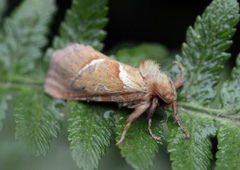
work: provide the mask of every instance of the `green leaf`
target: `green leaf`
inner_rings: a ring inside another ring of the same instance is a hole
[[[98,167],[98,163],[100,159],[105,152],[106,149],[110,147],[111,142],[113,135],[113,113],[112,109],[108,108],[101,107],[94,104],[87,104],[75,102],[71,101],[73,102],[69,102],[70,114],[68,128],[70,144],[70,148],[72,149],[72,157],[76,162],[79,168],[83,168],[85,170],[91,170]]]
[[[239,167],[240,161],[239,163],[240,157],[239,155],[240,151],[239,147],[240,148],[238,140],[240,135],[240,126],[239,122],[240,114],[240,109],[239,105],[240,101],[240,96],[239,92],[240,90],[239,85],[240,81],[240,77],[239,73],[240,69],[240,54],[239,54],[236,61],[236,66],[232,71],[231,78],[223,84],[221,92],[221,96],[222,108],[227,113],[224,115],[229,115],[229,117],[233,120],[230,122],[223,122],[225,123],[219,130],[217,138],[218,138],[218,149],[219,149],[216,155],[217,159],[216,164],[216,169],[222,169],[227,168],[232,169],[236,169]]]
[[[156,61],[162,64],[163,61],[162,60],[166,58],[167,55],[168,57],[168,50],[163,46],[158,44],[150,43],[145,43],[135,46],[121,49],[116,52],[115,56],[117,60],[135,67],[138,67],[141,61],[145,59],[151,59]]]
[[[47,105],[49,100],[42,92],[37,91],[37,85],[36,81],[39,75],[35,76],[34,79],[29,78],[29,74],[39,73],[36,69],[36,62],[42,55],[41,49],[46,45],[47,41],[46,35],[48,31],[47,27],[55,9],[54,2],[53,0],[45,0],[41,1],[35,0],[25,0],[12,14],[11,16],[4,21],[3,28],[0,33],[0,59],[1,67],[0,69],[2,74],[0,84],[3,90],[4,91],[9,92],[8,88],[18,94],[19,91],[19,96],[14,96],[14,107],[16,119],[16,138],[27,142],[32,148],[36,155],[45,154],[50,145],[52,138],[57,136],[57,134],[60,129],[60,124],[55,115],[52,115],[51,112],[55,113],[54,109]],[[2,97],[2,110],[6,109],[6,101]],[[6,93],[6,97],[10,94]]]
[[[57,105],[62,105],[62,101],[53,101],[48,97],[40,91],[34,90],[21,90],[18,95],[14,97],[14,112],[16,123],[16,138],[20,140],[24,141],[32,148],[34,155],[46,155],[47,152],[53,139],[57,137],[59,132],[61,128],[61,123],[63,116],[57,108]]]
[[[229,114],[239,114],[240,112],[240,104],[239,106],[240,101],[240,97],[239,93],[240,89],[239,83],[240,85],[240,54],[239,54],[236,61],[236,67],[232,69],[231,79],[227,81],[223,84],[221,92],[221,96],[222,108],[226,109],[227,110]]]
[[[186,38],[186,42],[182,48],[182,57],[178,56],[177,55],[177,59],[187,68],[187,77],[180,95],[185,97],[183,99],[184,101],[203,105],[207,105],[214,100],[216,96],[216,92],[214,88],[220,79],[220,74],[222,73],[224,64],[226,60],[230,57],[230,54],[225,52],[233,42],[230,39],[233,35],[236,29],[233,27],[238,23],[239,19],[239,6],[236,0],[214,0],[205,10],[201,17],[197,17],[194,27],[190,27],[187,32]]]
[[[34,70],[36,64],[36,60],[40,58],[42,54],[40,49],[45,46],[47,42],[46,35],[48,30],[47,27],[55,9],[53,0],[25,0],[13,13],[10,18],[5,20],[3,29],[0,33],[0,55],[1,71],[4,71],[6,75],[28,73]]]
[[[153,163],[153,159],[154,159],[159,148],[158,149],[158,144],[156,140],[152,138],[148,130],[148,122],[146,117],[143,116],[133,122],[131,126],[127,132],[125,139],[119,146],[120,150],[121,150],[121,154],[131,166],[135,169],[149,169],[149,168]],[[151,128],[154,134],[158,136],[160,136],[162,141],[164,139],[163,134],[162,123],[162,117],[157,114],[155,114],[153,120]],[[117,120],[117,141],[119,140],[122,134],[124,128],[126,124],[127,116],[130,114],[127,114],[121,111],[122,112],[118,113]]]
[[[185,123],[189,125],[185,127],[190,131],[191,136],[190,139],[186,139],[184,134],[181,129],[177,124],[173,124],[172,121],[168,120],[169,124],[169,129],[171,129],[171,134],[168,140],[169,145],[168,146],[168,152],[170,152],[170,159],[172,162],[172,169],[209,169],[211,166],[212,153],[211,150],[211,142],[210,137],[216,136],[217,128],[216,124],[210,117],[204,116],[199,116],[195,119],[192,114],[191,117],[185,118],[183,119]]]
[[[217,136],[218,138],[218,147],[219,151],[216,154],[217,161],[216,162],[216,170],[233,169],[239,169],[240,161],[240,154],[239,156],[240,150],[240,145],[239,141],[240,135],[240,125],[238,124],[233,124],[230,122],[228,122],[220,128]]]
[[[55,49],[62,48],[67,44],[71,43],[76,42],[87,45],[90,45],[97,50],[102,50],[103,46],[102,42],[106,35],[106,32],[102,29],[107,23],[108,20],[105,17],[108,11],[107,4],[109,0],[73,0],[72,3],[71,9],[67,11],[67,14],[64,21],[61,25],[60,31],[60,36],[54,39],[54,45],[53,45]]]
[[[7,112],[9,106],[8,105],[9,101],[12,100],[12,96],[9,94],[5,92],[4,93],[1,89],[0,94],[0,131],[2,130],[3,126],[3,120],[4,120],[6,116],[6,112]]]
[[[214,88],[220,79],[220,75],[223,70],[223,65],[230,56],[231,55],[225,52],[228,49],[232,42],[230,39],[235,31],[234,26],[239,22],[239,6],[236,0],[231,0],[227,1],[221,0],[215,0],[207,7],[202,16],[197,18],[194,28],[190,27],[187,33],[186,42],[183,46],[182,51],[182,57],[177,55],[177,59],[185,66],[187,73],[186,79],[182,88],[179,94],[179,109],[178,113],[182,120],[182,124],[190,131],[190,139],[185,139],[185,135],[179,127],[171,121],[168,121],[169,129],[171,130],[171,134],[168,139],[168,149],[172,163],[172,169],[200,169],[210,169],[212,156],[210,138],[216,135],[216,133],[220,126],[232,118],[226,114],[230,110],[226,111],[224,107],[221,110],[208,108],[207,106],[213,102],[217,94],[216,90]],[[179,77],[179,70],[173,67],[173,75]],[[238,102],[237,100],[226,103],[228,104],[232,102],[231,108],[234,102]],[[222,99],[223,103],[229,99]],[[237,124],[238,120],[232,122]],[[224,95],[229,95],[226,91]],[[225,87],[229,85],[225,83]]]
[[[7,102],[10,96],[9,92],[19,93],[19,95],[12,97],[14,100],[14,107],[16,119],[16,138],[27,142],[32,148],[36,155],[45,154],[50,145],[52,138],[57,136],[57,134],[60,129],[60,121],[56,118],[58,114],[54,107],[49,105],[50,101],[43,93],[42,91],[37,91],[40,69],[36,67],[42,54],[42,49],[47,43],[48,26],[55,10],[54,1],[52,0],[44,0],[40,1],[36,0],[24,0],[14,11],[9,18],[5,19],[3,24],[3,28],[0,33],[0,62],[1,66],[0,70],[2,74],[0,81],[1,90],[3,92],[0,99],[1,103],[1,108],[0,119],[4,119],[7,106]],[[36,75],[33,77],[29,76],[31,75]]]

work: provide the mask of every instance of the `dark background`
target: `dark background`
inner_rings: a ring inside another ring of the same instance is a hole
[[[206,7],[211,3],[211,0],[193,0],[191,1],[183,0],[116,0],[109,0],[109,14],[108,12],[109,23],[105,29],[107,32],[107,36],[104,42],[105,44],[105,50],[109,50],[115,46],[124,43],[131,43],[152,42],[161,43],[171,50],[180,49],[182,43],[185,39],[185,35],[187,28],[191,25],[193,25],[197,15],[201,15]],[[66,11],[71,5],[72,0],[55,0],[58,8],[55,18],[52,24],[52,31],[49,36],[52,41],[53,36],[57,34],[59,26],[64,17]],[[233,36],[234,43],[229,50],[233,55],[232,61],[239,52],[240,31],[237,31],[234,37]],[[9,9],[6,14],[10,14],[15,7],[20,4],[21,0],[9,0]]]
[[[211,0],[195,0],[193,1],[179,0],[111,0],[109,2],[109,14],[108,12],[109,23],[105,29],[107,32],[107,36],[105,40],[105,48],[106,50],[110,49],[115,46],[124,43],[128,43],[155,42],[163,44],[171,50],[180,49],[182,43],[185,39],[185,35],[186,31],[189,26],[194,24],[195,19],[197,15],[201,15],[206,7],[211,3]],[[57,3],[60,9],[58,13],[55,21],[53,25],[53,31],[56,32],[60,21],[64,18],[64,14],[67,8],[69,8],[71,4],[71,1],[66,1],[58,0]],[[234,43],[230,50],[233,55],[232,59],[234,63],[234,59],[239,52],[239,39],[240,31],[237,31],[234,37],[233,36]]]

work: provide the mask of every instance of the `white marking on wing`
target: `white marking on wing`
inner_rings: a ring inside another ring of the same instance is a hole
[[[119,71],[120,69],[119,77],[122,81],[125,89],[126,87],[130,88],[135,89],[135,90],[139,88],[140,87],[136,84],[137,83],[133,81],[133,77],[130,76],[131,73],[126,72],[126,71],[122,65],[120,63],[119,66]]]
[[[89,63],[85,65],[82,69],[80,69],[76,75],[76,76],[73,77],[69,84],[69,87],[74,87],[74,84],[75,80],[79,78],[79,75],[80,77],[82,73],[88,69],[93,69],[90,71],[94,71],[96,68],[97,67],[93,67],[100,63],[104,62],[104,59],[96,59],[94,60],[93,60]]]
[[[83,73],[85,71],[90,68],[90,67],[100,63],[104,61],[104,59],[94,59],[96,60],[92,60],[89,64],[86,65],[80,70],[79,71],[75,77],[77,77]]]

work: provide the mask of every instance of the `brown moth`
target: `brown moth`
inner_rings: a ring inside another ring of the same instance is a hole
[[[139,68],[135,68],[112,59],[93,49],[92,47],[79,44],[71,44],[63,49],[56,51],[53,55],[50,63],[50,67],[45,81],[44,88],[46,93],[55,98],[70,100],[95,101],[102,102],[117,102],[135,108],[135,109],[129,116],[121,137],[117,144],[119,144],[123,141],[128,130],[132,122],[145,112],[148,112],[148,129],[151,135],[154,139],[158,140],[160,139],[151,132],[151,125],[152,117],[156,109],[160,106],[171,106],[173,109],[174,116],[178,124],[185,133],[187,138],[190,136],[189,132],[182,124],[180,119],[177,114],[177,105],[176,100],[177,98],[176,89],[180,87],[184,83],[185,72],[183,67],[179,62],[175,61],[174,64],[177,64],[181,70],[182,74],[180,78],[174,82],[165,74],[159,70],[159,65],[151,60],[145,60],[141,62]]]

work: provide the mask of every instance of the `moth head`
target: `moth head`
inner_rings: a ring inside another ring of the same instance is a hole
[[[153,95],[157,96],[166,103],[169,104],[175,102],[177,97],[176,93],[176,89],[173,82],[165,73],[161,72],[158,64],[151,60],[143,60],[140,65],[139,70],[144,78],[150,89],[153,94]]]
[[[161,99],[168,104],[175,102],[177,98],[176,91],[175,87],[171,79],[168,77],[163,73],[165,75],[161,75],[163,76],[162,81],[157,81],[152,83],[151,86],[152,89],[155,94]]]

